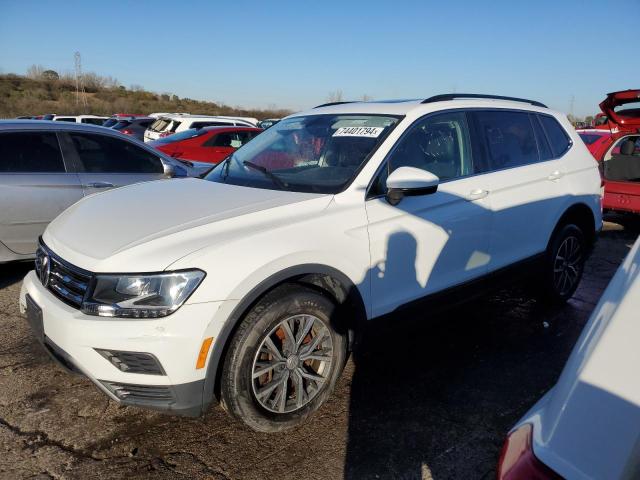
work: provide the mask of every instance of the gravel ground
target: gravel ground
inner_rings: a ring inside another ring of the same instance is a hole
[[[415,314],[370,325],[358,353],[351,358],[332,398],[310,422],[292,431],[275,435],[257,434],[234,422],[217,406],[202,419],[184,419],[117,405],[97,390],[88,380],[61,371],[32,337],[28,326],[17,310],[21,279],[32,266],[25,264],[0,267],[0,329],[4,341],[0,342],[0,478],[61,478],[78,479],[161,478],[261,479],[390,478],[397,479],[494,478],[496,461],[506,432],[548,388],[554,384],[581,330],[600,295],[637,236],[637,230],[609,222],[586,267],[584,279],[575,297],[564,308],[546,308],[527,298],[517,287],[454,309],[430,319]]]

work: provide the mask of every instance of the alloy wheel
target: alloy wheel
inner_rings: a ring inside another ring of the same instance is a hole
[[[581,272],[582,250],[580,240],[574,236],[568,236],[563,241],[559,247],[556,254],[553,265],[553,271],[554,287],[559,295],[564,295],[571,291],[579,281]]]
[[[304,314],[300,314],[283,319],[264,337],[256,353],[252,367],[252,387],[255,398],[262,407],[274,413],[288,413],[302,408],[314,398],[329,379],[333,357],[333,346],[331,333],[327,325],[316,316]]]

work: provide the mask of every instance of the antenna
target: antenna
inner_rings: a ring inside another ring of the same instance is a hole
[[[81,55],[79,51],[76,51],[74,55],[75,70],[76,90],[76,106],[79,106],[82,102],[82,108],[86,111],[88,106],[87,101],[82,72],[81,59]]]

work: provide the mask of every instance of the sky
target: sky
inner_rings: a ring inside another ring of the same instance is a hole
[[[141,85],[148,90],[249,108],[281,107],[299,111],[326,101],[332,91],[341,90],[345,100],[368,96],[375,99],[416,98],[451,92],[496,94],[536,99],[556,109],[579,116],[595,114],[607,92],[640,87],[640,64],[638,60],[640,0],[599,1],[547,0],[527,1],[371,1],[206,1],[141,0],[132,2],[0,0],[0,73],[24,73],[32,63],[61,72],[74,70],[74,51],[81,52],[83,70],[116,77],[124,86]]]

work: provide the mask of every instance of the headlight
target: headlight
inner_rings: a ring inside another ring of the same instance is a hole
[[[205,277],[205,273],[199,270],[191,270],[156,274],[128,275],[97,275],[94,279],[90,294],[83,303],[82,308],[83,313],[100,316],[111,317],[142,318],[154,318],[167,316],[177,310],[193,292]]]

